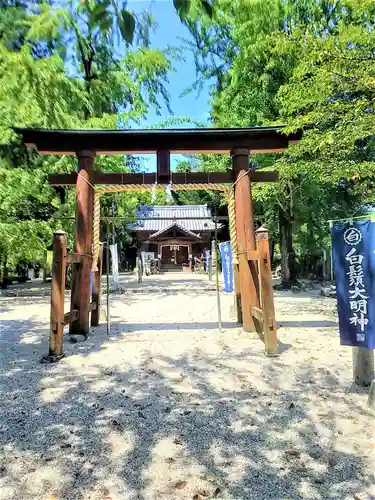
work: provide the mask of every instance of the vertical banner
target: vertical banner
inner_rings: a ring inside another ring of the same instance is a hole
[[[112,263],[112,275],[113,283],[117,289],[118,286],[119,288],[119,276],[118,257],[117,244],[113,244],[109,246],[111,247],[110,248]]]
[[[225,242],[223,243],[219,243],[222,264],[222,268],[224,279],[224,292],[233,292],[233,269],[232,254],[232,250],[230,242]]]
[[[332,244],[334,267],[336,279],[336,286],[339,318],[340,338],[340,344],[345,345],[375,349],[375,224],[370,221],[360,221],[349,224],[335,224],[332,228]]]
[[[205,250],[204,255],[204,269],[207,274],[209,268],[210,254],[210,250]]]
[[[146,260],[145,253],[144,251],[140,253],[141,271],[142,276],[146,271]]]

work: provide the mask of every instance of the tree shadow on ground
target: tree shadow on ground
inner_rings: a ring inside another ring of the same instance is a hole
[[[228,499],[336,499],[349,498],[358,491],[369,491],[375,480],[366,452],[356,453],[345,438],[345,424],[351,416],[371,419],[372,414],[344,391],[342,380],[326,367],[306,362],[292,368],[282,358],[274,359],[265,358],[259,340],[249,338],[245,348],[244,343],[238,344],[233,331],[212,338],[217,348],[209,352],[197,342],[184,352],[174,345],[174,355],[168,352],[168,342],[180,342],[163,333],[154,341],[152,332],[106,339],[104,327],[96,329],[94,338],[79,346],[65,346],[69,356],[56,365],[41,365],[38,361],[47,348],[47,323],[31,321],[4,321],[2,335],[12,340],[4,346],[1,376],[0,483],[4,498],[45,500],[54,496],[59,500],[107,498],[137,500],[192,498],[201,487],[213,497]],[[134,357],[125,355],[136,339],[139,343]],[[173,488],[178,481],[187,481],[182,489]],[[360,425],[357,433],[365,431]],[[287,377],[291,382],[286,389]]]
[[[287,320],[285,321],[281,321],[277,323],[277,328],[285,327],[286,328],[294,327],[301,328],[320,328],[333,327],[337,327],[338,323],[336,321],[326,320],[310,320],[312,321],[301,320],[291,321]]]
[[[144,323],[138,323],[130,322],[128,323],[115,317],[113,319],[118,320],[112,322],[111,326],[118,331],[122,331],[124,335],[126,334],[125,329],[130,334],[139,331],[149,330],[155,332],[165,331],[192,330],[218,330],[218,322],[185,322],[157,323],[153,322],[148,325]],[[237,322],[222,322],[222,329],[233,329],[239,326]]]

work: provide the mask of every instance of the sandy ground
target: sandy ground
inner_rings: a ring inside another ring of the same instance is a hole
[[[88,341],[78,344],[65,343],[67,357],[56,365],[43,365],[38,362],[48,349],[49,300],[46,296],[0,297],[0,350],[0,500],[156,500],[220,498],[228,500],[269,499],[354,499],[367,500],[375,498],[375,453],[374,414],[366,406],[367,392],[352,385],[351,348],[339,347],[335,300],[319,297],[316,291],[297,294],[277,293],[276,303],[281,355],[275,359],[265,357],[263,344],[256,334],[246,334],[234,322],[229,313],[233,297],[222,294],[223,333],[217,329],[216,296],[204,277],[180,275],[146,280],[140,287],[128,278],[124,281],[127,293],[111,295],[111,335],[107,337],[105,326],[97,327]]]

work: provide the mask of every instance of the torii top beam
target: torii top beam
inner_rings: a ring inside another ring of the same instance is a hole
[[[246,149],[251,153],[271,153],[284,151],[290,143],[298,142],[301,138],[303,132],[298,132],[288,135],[283,132],[283,125],[273,127],[225,128],[129,130],[60,130],[29,128],[14,128],[15,132],[21,135],[26,146],[35,148],[42,154],[76,154],[83,150],[90,150],[98,154],[155,153],[159,151],[168,151],[172,153],[228,153],[232,150],[239,148]]]

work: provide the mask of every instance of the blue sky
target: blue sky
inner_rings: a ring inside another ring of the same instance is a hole
[[[174,117],[188,117],[208,124],[209,116],[209,87],[208,82],[199,95],[194,91],[182,97],[181,93],[195,81],[196,75],[195,66],[192,54],[185,50],[184,55],[185,61],[174,61],[173,65],[175,71],[170,73],[168,89],[170,96],[170,103]],[[182,25],[171,0],[137,1],[130,0],[128,4],[129,9],[138,12],[150,8],[154,18],[158,26],[151,38],[151,47],[164,49],[169,45],[182,47],[183,42],[180,38],[190,38],[190,34],[186,27]],[[147,127],[160,123],[172,117],[167,109],[163,107],[161,117],[156,114],[155,110],[151,109],[146,119],[141,122],[138,128]],[[142,155],[146,160],[145,165],[150,172],[155,170],[155,159],[153,155]],[[172,158],[172,167],[180,155]],[[195,125],[186,124],[179,127],[187,127]]]

